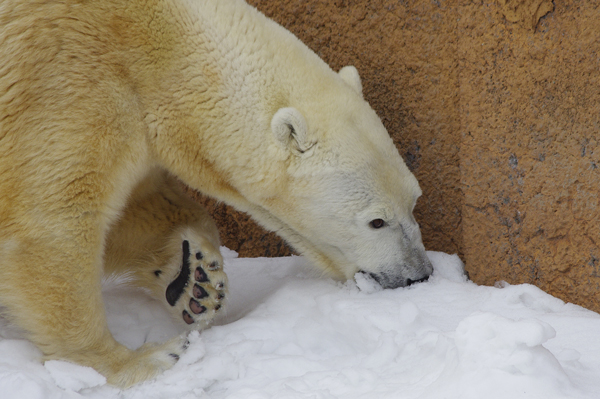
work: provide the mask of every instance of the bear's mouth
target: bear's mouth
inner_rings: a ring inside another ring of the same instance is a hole
[[[358,272],[368,275],[376,281],[382,288],[387,289],[392,289],[402,287],[406,287],[415,284],[427,281],[429,279],[429,275],[425,275],[425,276],[419,279],[415,280],[408,278],[399,277],[395,277],[390,276],[385,273],[378,273],[368,272],[361,270]]]

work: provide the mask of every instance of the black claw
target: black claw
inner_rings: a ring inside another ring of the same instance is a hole
[[[177,361],[179,361],[180,357],[179,355],[172,353],[168,355],[172,357]]]
[[[219,264],[216,260],[208,265],[208,269],[212,271],[218,270],[220,265]]]
[[[154,273],[155,276],[158,277],[159,277],[162,272],[161,270],[155,270]]]
[[[199,282],[207,282],[209,281],[208,277],[205,272],[201,267],[197,267],[195,271],[195,280]]]
[[[217,304],[214,309],[216,310],[214,311],[218,311],[221,307],[221,305],[219,304]]]
[[[217,283],[215,286],[216,289],[220,290],[224,289],[224,283]]]
[[[225,294],[224,293],[220,293],[217,295],[217,299],[219,300],[223,300],[225,298]]]
[[[182,243],[182,250],[183,254],[182,259],[182,264],[180,272],[174,281],[171,282],[167,288],[166,293],[166,298],[168,303],[173,307],[179,299],[188,283],[191,271],[189,259],[190,255],[189,247],[189,243],[186,239]]]
[[[203,259],[203,255],[202,252],[197,252],[195,255],[197,260],[199,260]]]

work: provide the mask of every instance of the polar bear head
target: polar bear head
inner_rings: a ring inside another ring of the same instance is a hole
[[[283,161],[280,165],[286,172],[277,194],[262,201],[261,211],[253,212],[257,219],[283,236],[293,246],[327,271],[341,278],[352,278],[356,272],[364,272],[372,276],[385,288],[404,286],[426,278],[431,274],[432,268],[422,243],[419,226],[413,216],[414,206],[421,193],[417,180],[406,166],[377,115],[363,99],[361,81],[354,66],[341,69],[335,81],[322,85],[318,94],[301,95],[297,97],[319,98],[319,101],[290,101],[291,105],[277,109],[271,120],[272,140],[278,148],[278,155]],[[268,209],[269,215],[265,215],[262,209]]]

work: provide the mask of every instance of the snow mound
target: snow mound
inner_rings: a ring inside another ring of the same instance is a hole
[[[97,372],[92,368],[79,365],[64,361],[49,360],[45,362],[44,366],[58,387],[68,391],[80,391],[85,388],[90,388],[106,384],[106,378]]]
[[[354,281],[340,283],[318,276],[302,257],[244,259],[224,248],[225,266],[230,278],[230,291],[226,310],[210,329],[189,334],[190,346],[175,366],[155,379],[124,391],[108,386],[94,370],[60,361],[47,361],[43,366],[40,352],[8,323],[0,318],[0,390],[3,398],[233,398],[419,398],[492,398],[596,398],[600,388],[600,341],[596,338],[600,327],[600,315],[574,305],[567,304],[530,285],[499,284],[495,287],[478,286],[467,280],[462,262],[456,255],[428,252],[435,271],[427,282],[393,290],[383,290],[365,274],[357,274]],[[159,304],[142,294],[114,282],[105,289],[110,329],[117,339],[132,348],[149,341],[160,341],[182,333]]]

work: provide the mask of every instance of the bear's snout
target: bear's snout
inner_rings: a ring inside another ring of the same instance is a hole
[[[423,253],[413,257],[407,261],[400,264],[390,270],[383,271],[377,273],[360,271],[369,275],[380,284],[383,289],[391,289],[408,286],[419,283],[424,282],[428,280],[433,271],[433,267],[424,250]]]
[[[429,279],[430,273],[423,276],[415,279],[411,278],[398,277],[392,276],[386,273],[367,273],[363,271],[360,272],[365,273],[372,277],[382,288],[387,289],[392,289],[409,286],[415,284],[427,281]]]

